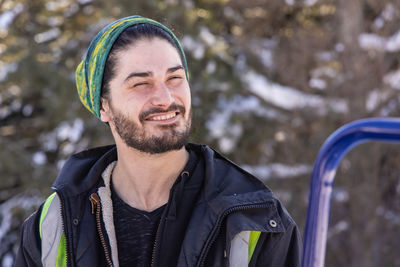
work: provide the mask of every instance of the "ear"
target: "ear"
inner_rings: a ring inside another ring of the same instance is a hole
[[[111,112],[108,100],[102,97],[101,100],[100,113],[100,117],[101,121],[105,122],[109,122],[111,119],[110,112],[111,114]]]

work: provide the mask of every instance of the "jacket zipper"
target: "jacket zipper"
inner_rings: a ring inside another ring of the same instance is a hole
[[[158,225],[155,239],[152,252],[151,265],[149,266],[154,267],[155,265],[155,255],[158,244],[158,240],[160,235],[160,229],[161,221],[165,219],[165,212],[163,212],[163,216],[160,219],[160,221]],[[168,206],[171,200],[173,193],[172,191],[169,198],[168,203],[166,207],[165,206],[165,211],[167,211],[169,207]]]
[[[100,214],[101,208],[100,199],[97,193],[92,193],[89,198],[89,199],[91,203],[92,210],[92,214],[96,214],[96,220],[97,230],[100,236],[101,243],[103,248],[108,266],[113,267],[113,265],[106,242],[104,236],[101,226]]]
[[[72,258],[69,246],[69,235],[64,223],[66,221],[66,217],[64,212],[65,208],[64,200],[61,194],[55,190],[60,199],[60,204],[61,202],[60,209],[60,210],[62,218],[62,229],[63,229],[66,240],[65,244],[66,262],[66,266],[71,266],[71,261],[68,259]]]
[[[161,217],[157,230],[155,239],[152,252],[151,265],[149,266],[154,267],[155,265],[155,256],[156,250],[158,243],[159,236],[160,234],[160,230],[161,220],[163,220],[165,219],[165,212],[163,212],[163,214],[164,216]],[[175,188],[174,188],[177,183],[177,181],[176,180],[172,187],[173,188],[172,192],[171,192],[167,203],[168,203],[166,207],[165,206],[165,211],[168,211],[169,207],[169,203],[171,203],[175,190]],[[179,182],[183,182],[182,179],[184,179],[184,175],[190,176],[188,171],[183,171],[180,175],[181,177],[181,181]]]
[[[158,225],[157,231],[156,234],[155,241],[153,247],[152,253],[151,264],[151,265],[149,266],[154,267],[155,261],[155,253],[158,242],[157,242],[158,240],[160,229],[161,220]]]
[[[265,208],[270,206],[272,204],[268,203],[263,203],[265,204],[253,204],[241,205],[235,206],[224,211],[221,216],[217,219],[217,223],[216,224],[212,230],[199,257],[199,260],[197,265],[195,266],[200,266],[200,267],[204,266],[205,261],[206,257],[207,256],[210,249],[214,243],[219,233],[222,223],[226,216],[233,212],[241,211],[250,209],[259,208]]]

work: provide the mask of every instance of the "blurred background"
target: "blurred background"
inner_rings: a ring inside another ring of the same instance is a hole
[[[390,0],[164,0],[131,1],[87,0],[0,0],[0,266],[12,266],[18,246],[20,225],[51,192],[50,188],[67,156],[87,148],[114,143],[107,128],[80,104],[75,88],[74,73],[91,40],[102,27],[121,17],[137,14],[153,18],[170,26],[181,40],[187,55],[191,76],[194,116],[193,142],[209,144],[263,180],[283,202],[303,232],[305,221],[311,171],[317,153],[326,138],[337,128],[356,119],[375,116],[398,117],[400,112],[400,0]],[[326,266],[400,266],[400,146],[368,143],[360,146],[349,153],[341,163],[333,192],[326,260]]]

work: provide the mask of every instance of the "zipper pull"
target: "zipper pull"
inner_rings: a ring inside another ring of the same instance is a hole
[[[89,198],[90,202],[91,202],[92,214],[95,214],[95,207],[100,203],[100,199],[97,193],[92,193]]]

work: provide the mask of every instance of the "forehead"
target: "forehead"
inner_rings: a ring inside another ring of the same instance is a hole
[[[116,54],[117,69],[119,72],[130,71],[161,71],[178,65],[182,65],[180,55],[176,48],[166,40],[157,37],[152,39],[144,38],[139,40],[128,46]]]

